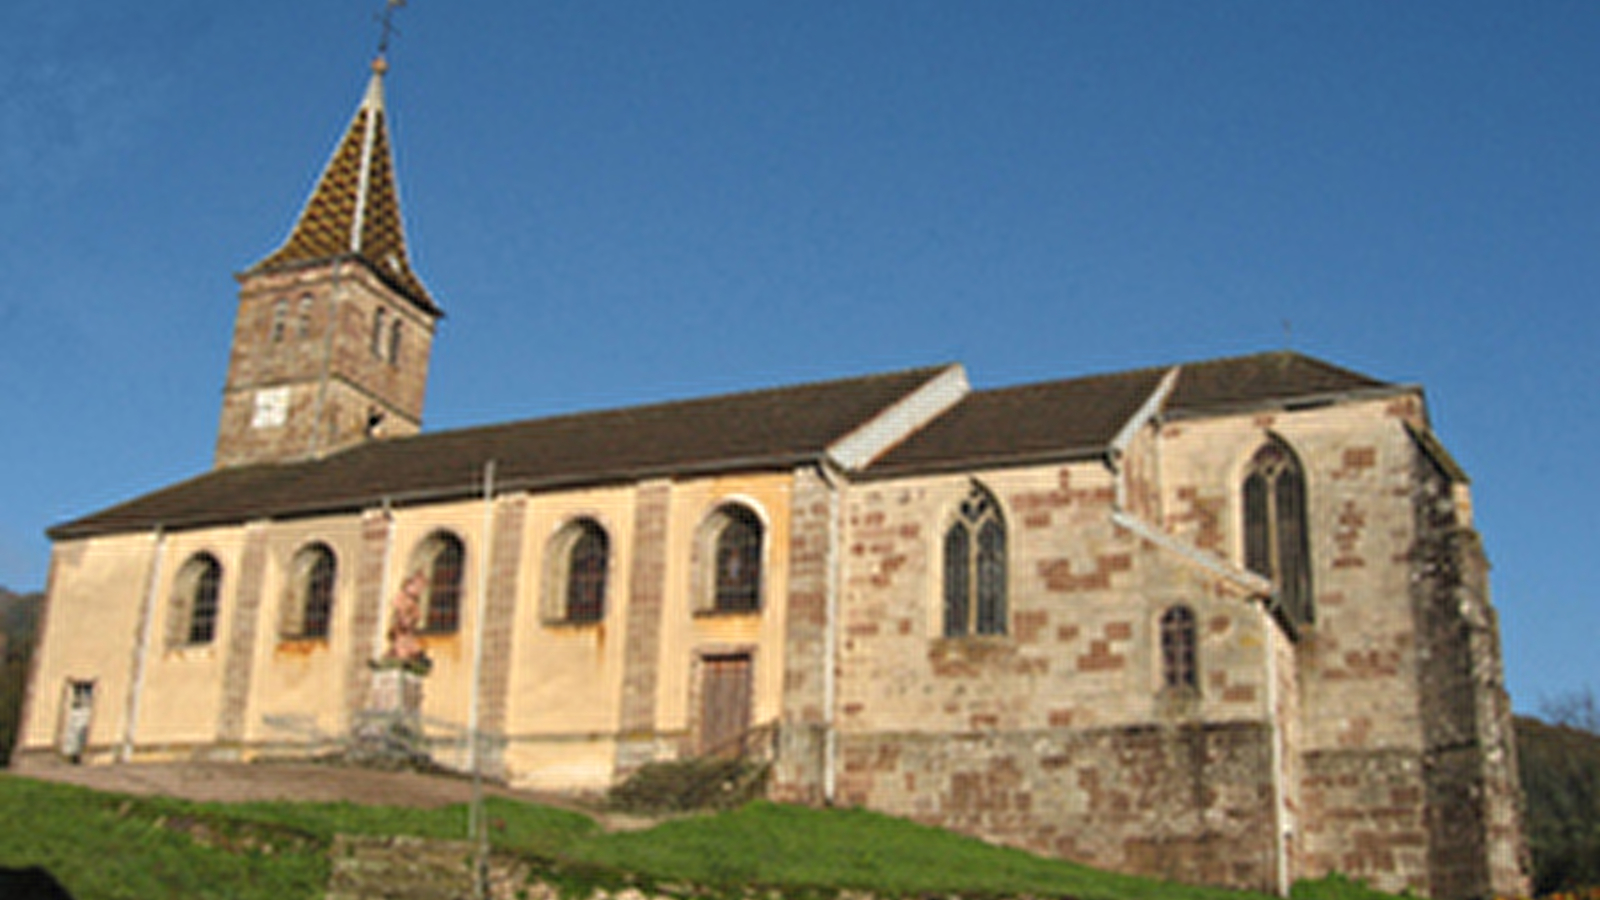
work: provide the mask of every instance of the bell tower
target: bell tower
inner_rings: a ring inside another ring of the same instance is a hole
[[[384,103],[385,58],[378,55],[362,100],[283,246],[239,275],[239,300],[215,454],[216,468],[312,459],[373,439],[413,434],[420,430],[432,340],[443,313],[411,269],[406,249]]]

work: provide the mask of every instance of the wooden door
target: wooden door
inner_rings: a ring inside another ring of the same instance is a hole
[[[702,663],[702,690],[700,744],[700,754],[730,757],[742,755],[751,719],[751,657],[747,654],[704,657]]]

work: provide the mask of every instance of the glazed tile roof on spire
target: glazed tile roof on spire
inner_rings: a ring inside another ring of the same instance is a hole
[[[373,64],[373,72],[361,104],[284,244],[248,271],[259,272],[349,257],[361,259],[380,277],[430,315],[442,313],[410,267],[406,249],[398,192],[387,131],[382,78],[386,68],[381,58]]]

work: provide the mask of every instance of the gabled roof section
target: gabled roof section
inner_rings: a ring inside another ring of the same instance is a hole
[[[387,66],[381,57],[375,61],[366,92],[350,124],[319,179],[287,240],[280,248],[248,270],[248,274],[352,258],[360,260],[389,285],[431,316],[443,314],[409,265],[398,192],[386,120],[383,81]]]
[[[904,474],[1020,464],[1046,459],[1082,458],[1104,453],[1125,422],[1137,412],[1161,381],[1166,369],[1149,369],[972,392],[949,411],[878,460],[866,470],[870,477],[891,477]]]
[[[486,463],[494,460],[497,490],[550,489],[737,471],[777,470],[826,460],[830,446],[958,367],[942,366],[782,388],[375,441],[314,461],[218,470],[50,530],[55,539],[163,528],[174,529],[369,508],[384,502],[405,503],[477,495]]]
[[[1123,428],[1154,399],[1160,415],[1170,417],[1216,415],[1244,409],[1327,402],[1353,394],[1401,390],[1396,386],[1290,351],[1254,355],[972,392],[944,415],[874,462],[866,471],[868,477],[891,477],[908,474],[1097,457],[1110,453]],[[1154,395],[1168,376],[1176,379],[1163,403]]]
[[[1397,389],[1395,385],[1292,351],[1278,351],[1251,355],[1182,364],[1178,382],[1166,406],[1166,415],[1189,415],[1222,412],[1232,409],[1310,401],[1366,392]]]

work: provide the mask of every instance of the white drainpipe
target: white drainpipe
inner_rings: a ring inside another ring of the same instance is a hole
[[[469,744],[468,764],[475,780],[479,777],[480,755],[478,728],[480,716],[481,678],[485,638],[485,624],[493,542],[493,501],[495,461],[490,459],[484,466],[483,485],[482,562],[479,567],[473,631],[473,648],[471,686],[467,727]]]

